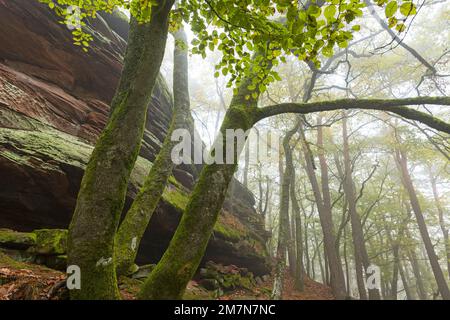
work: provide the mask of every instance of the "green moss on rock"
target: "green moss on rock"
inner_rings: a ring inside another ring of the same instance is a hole
[[[232,242],[237,242],[242,238],[243,234],[239,231],[230,227],[223,223],[219,221],[215,224],[214,229],[214,231],[216,235]]]
[[[10,248],[15,249],[24,249],[28,248],[32,246],[36,243],[36,236],[32,233],[28,233],[18,232],[7,229],[0,229],[0,247]]]
[[[6,254],[4,253],[0,250],[0,267],[2,268],[6,267],[8,268],[23,269],[27,268],[28,265],[25,263],[17,261],[13,259]]]
[[[30,250],[34,253],[45,255],[61,255],[66,253],[67,243],[67,237],[68,231],[64,229],[43,229],[39,230],[35,230],[34,233],[36,236],[36,244]]]

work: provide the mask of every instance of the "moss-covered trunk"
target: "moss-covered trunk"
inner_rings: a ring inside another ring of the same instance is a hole
[[[171,158],[171,153],[173,148],[177,142],[171,139],[173,131],[182,128],[189,129],[188,121],[190,121],[190,106],[188,84],[188,69],[187,44],[185,32],[181,29],[174,34],[175,41],[174,58],[173,85],[174,99],[174,107],[171,124],[164,142],[159,152],[143,185],[120,226],[116,238],[116,262],[117,274],[125,274],[129,272],[134,265],[138,247],[146,229],[166,186],[173,169],[174,164]]]
[[[291,138],[298,130],[298,123],[292,129],[288,131],[283,139],[283,148],[285,155],[285,169],[283,173],[283,164],[281,156],[280,159],[280,169],[279,171],[281,179],[279,224],[278,233],[278,241],[276,257],[276,261],[274,283],[272,293],[272,299],[277,300],[282,299],[284,278],[286,266],[286,252],[289,251],[289,261],[291,269],[295,263],[295,253],[293,249],[290,229],[289,216],[289,208],[290,192],[292,172],[294,171],[292,163],[292,153],[290,145]]]
[[[68,246],[68,264],[80,266],[81,273],[81,289],[71,291],[71,299],[119,299],[114,260],[114,239],[125,199],[129,178],[140,148],[145,123],[147,107],[151,97],[151,93],[157,77],[164,53],[168,29],[168,17],[172,1],[161,1],[152,16],[151,22],[139,25],[133,18],[130,24],[130,35],[121,78],[118,89],[111,105],[111,116],[94,149],[82,180],[75,210],[69,229]]]
[[[216,163],[204,166],[192,193],[179,225],[165,253],[153,271],[145,282],[139,295],[139,299],[181,299],[188,283],[196,271],[200,263],[222,206],[231,180],[237,167],[237,161],[244,145],[238,146],[235,140],[233,151],[234,164],[222,164]],[[254,125],[254,116],[256,109],[256,102],[253,98],[246,100],[245,98],[249,93],[247,88],[251,80],[247,79],[239,88],[238,92],[233,98],[231,105],[226,114],[221,129],[223,144],[223,157],[227,159],[226,140],[226,133],[228,129],[236,130],[240,129],[246,131]]]

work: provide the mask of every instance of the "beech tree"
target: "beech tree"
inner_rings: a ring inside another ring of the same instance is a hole
[[[111,11],[124,7],[130,11],[130,34],[121,79],[111,106],[111,116],[94,149],[82,180],[76,207],[69,230],[68,249],[68,263],[81,267],[83,283],[81,290],[71,291],[71,297],[75,299],[119,299],[116,272],[117,259],[116,240],[129,242],[129,238],[121,232],[116,236],[129,178],[140,148],[145,120],[147,107],[162,62],[169,26],[177,31],[183,23],[188,24],[196,37],[192,42],[192,52],[206,57],[206,50],[217,48],[222,54],[222,60],[217,66],[217,74],[231,75],[229,85],[234,87],[233,97],[220,130],[224,140],[228,129],[247,131],[263,119],[285,113],[305,114],[344,109],[359,109],[385,111],[422,123],[439,131],[450,133],[450,124],[429,114],[409,107],[415,105],[450,105],[450,97],[422,97],[398,99],[343,99],[298,103],[294,102],[258,107],[259,98],[269,85],[280,78],[273,67],[285,62],[287,56],[293,56],[317,69],[321,66],[319,56],[332,57],[336,46],[345,48],[360,26],[351,22],[362,14],[366,2],[357,0],[296,2],[282,0],[210,1],[183,0],[173,9],[173,0],[111,0],[105,1],[41,0],[65,20],[70,19],[66,6],[78,6],[81,11],[81,26],[73,31],[74,43],[89,51],[90,36],[82,27],[84,17],[94,17],[98,11]],[[177,299],[182,297],[187,284],[199,266],[234,173],[242,148],[236,141],[232,155],[224,148],[224,155],[235,159],[234,164],[213,164],[204,166],[191,194],[184,214],[167,250],[145,282],[140,295],[141,299]],[[389,26],[398,32],[405,32],[404,20],[417,11],[411,1],[392,1],[376,0],[377,4],[384,7]],[[155,184],[155,192],[162,193],[169,170],[161,181],[150,175],[140,194],[144,194],[151,185]],[[151,204],[144,201],[149,207],[145,209],[152,213]],[[149,218],[141,220],[144,226]]]

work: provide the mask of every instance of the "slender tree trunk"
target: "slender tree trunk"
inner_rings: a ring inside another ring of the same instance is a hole
[[[344,238],[343,251],[345,267],[346,286],[346,290],[347,296],[351,296],[351,289],[350,268],[348,259],[347,254],[347,227],[344,227]]]
[[[245,97],[253,94],[248,89],[252,79],[248,78],[243,80],[226,113],[221,129],[222,136],[217,139],[215,145],[220,146],[222,140],[224,164],[216,163],[210,164],[203,167],[198,181],[195,186],[178,227],[165,253],[155,268],[146,280],[139,295],[139,299],[181,299],[188,283],[199,266],[225,198],[229,184],[237,168],[239,156],[245,144],[235,141],[232,153],[228,153],[227,142],[227,130],[241,130],[245,132],[253,126],[255,121],[257,99]]]
[[[394,259],[393,272],[391,288],[391,299],[393,300],[397,300],[398,288],[399,265],[399,245],[394,243],[393,248],[393,253]]]
[[[277,245],[275,263],[274,281],[272,290],[271,299],[276,300],[282,299],[284,280],[284,275],[286,267],[287,238],[287,234],[289,231],[287,226],[289,219],[289,191],[288,193],[290,175],[285,173],[290,169],[287,168],[283,169],[283,159],[282,154],[280,151],[278,164],[279,172],[280,187],[279,196],[280,205],[279,210],[279,215]]]
[[[71,299],[116,299],[120,297],[117,285],[115,266],[114,241],[125,199],[129,178],[140,149],[144,128],[148,104],[150,100],[152,90],[157,78],[164,53],[168,29],[168,17],[173,1],[158,1],[159,10],[155,10],[149,23],[139,25],[133,18],[131,19],[129,40],[120,83],[111,105],[111,116],[95,147],[83,176],[75,210],[69,229],[68,244],[68,265],[77,265],[81,271],[81,290],[71,290]]]
[[[287,250],[291,272],[294,267],[296,262],[291,233],[289,219],[289,207],[291,180],[293,173],[292,153],[290,145],[290,141],[292,137],[298,130],[298,124],[295,127],[287,132],[283,140],[283,148],[285,156],[285,169],[283,173],[283,163],[281,155],[279,164],[281,181],[280,200],[280,211],[279,228],[277,254],[275,271],[274,288],[273,286],[272,298],[278,300],[282,298],[284,277],[284,273],[286,268],[286,252]],[[291,274],[295,275],[295,271]]]
[[[388,244],[392,249],[393,261],[392,278],[391,283],[391,289],[389,297],[392,300],[397,300],[398,292],[398,285],[399,267],[400,261],[399,252],[400,246],[399,242],[403,233],[402,230],[404,225],[400,225],[398,235],[396,239],[393,238],[391,231],[391,226],[387,224],[385,217],[382,217],[384,227],[386,231],[387,236]],[[385,261],[389,261],[389,255]]]
[[[447,273],[450,280],[450,246],[449,231],[446,225],[444,218],[444,212],[440,199],[437,188],[436,177],[435,177],[431,174],[430,173],[431,177],[430,179],[431,181],[433,194],[435,201],[436,206],[438,211],[440,228],[443,234],[445,249],[447,261]]]
[[[308,234],[309,236],[308,227],[309,223],[308,222],[308,218],[306,212],[303,207],[302,203],[300,202],[304,216],[304,243],[305,244],[304,248],[304,252],[306,263],[306,272],[308,277],[310,278],[312,277],[311,270],[311,264],[309,250],[309,239]]]
[[[296,249],[295,274],[294,278],[295,282],[295,286],[298,291],[304,291],[304,278],[303,251],[303,230],[301,216],[301,212],[296,193],[296,178],[295,169],[293,165],[292,155],[290,151],[289,155],[290,156],[286,155],[286,159],[287,165],[291,166],[292,170],[290,188],[290,193],[294,220],[293,227],[294,225],[293,239],[295,239],[294,246]]]
[[[174,35],[175,42],[173,79],[174,107],[171,124],[163,144],[157,156],[143,185],[131,206],[119,228],[116,237],[116,268],[118,274],[125,274],[132,271],[140,242],[151,218],[162,195],[174,167],[174,163],[171,158],[172,149],[178,142],[172,140],[172,134],[175,130],[183,128],[187,130],[194,124],[189,125],[190,117],[190,104],[188,82],[188,66],[187,39],[184,30],[180,29]]]
[[[364,277],[365,272],[371,263],[368,255],[364,237],[362,225],[360,217],[357,211],[356,203],[356,199],[352,174],[347,128],[346,114],[344,111],[342,123],[343,131],[343,145],[344,167],[344,190],[347,201],[350,215],[350,219],[352,227],[352,236],[354,244],[355,254],[355,261],[360,299],[366,299],[366,291]],[[379,300],[380,296],[379,289],[369,289],[369,299],[374,300]]]
[[[404,186],[408,194],[412,209],[413,209],[419,229],[426,251],[440,294],[444,300],[450,300],[450,292],[436,254],[430,237],[427,228],[423,214],[420,206],[419,201],[408,170],[406,153],[402,150],[396,149],[395,154],[396,160],[398,164]]]
[[[427,299],[427,295],[420,266],[417,259],[416,253],[414,248],[412,248],[407,250],[408,261],[409,260],[410,261],[416,283],[416,287],[418,295],[420,300],[425,300]]]
[[[403,263],[399,260],[399,264],[398,264],[400,276],[402,281],[403,287],[404,288],[407,300],[415,300],[408,281],[408,278],[404,269]]]
[[[304,206],[303,205],[303,201],[299,201],[301,202],[296,202],[300,204],[301,213],[302,211],[303,215],[303,242],[304,240],[303,254],[305,258],[306,266],[306,270],[305,270],[308,277],[311,278],[311,263],[309,255],[309,247],[308,234],[309,236],[308,227],[309,223],[308,222],[308,214],[307,214]],[[312,210],[314,211],[314,207]]]
[[[324,249],[328,259],[331,274],[330,279],[332,289],[334,294],[337,299],[345,299],[346,294],[345,291],[345,280],[342,267],[338,253],[335,249],[336,238],[335,237],[331,212],[324,207],[323,201],[319,186],[314,170],[313,157],[306,140],[303,128],[303,124],[300,122],[300,131],[302,147],[306,165],[307,174],[311,185],[318,210],[324,238]]]
[[[292,181],[291,186],[291,198],[294,216],[295,218],[295,228],[296,250],[296,265],[295,272],[296,270],[295,281],[295,286],[298,291],[304,291],[304,275],[305,273],[303,261],[304,252],[303,245],[303,236],[301,216],[300,210],[296,196],[295,185],[294,181]]]

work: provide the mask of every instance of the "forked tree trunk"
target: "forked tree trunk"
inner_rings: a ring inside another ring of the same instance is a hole
[[[194,124],[188,124],[191,120],[188,81],[188,62],[187,41],[185,31],[181,29],[174,33],[175,42],[173,78],[174,108],[170,126],[163,144],[157,156],[143,185],[131,206],[119,228],[116,237],[116,267],[118,275],[122,274],[126,274],[133,271],[134,263],[136,257],[140,242],[159,201],[174,167],[174,163],[171,157],[172,149],[178,142],[172,140],[172,133],[178,129],[184,129],[188,130]]]
[[[68,265],[77,265],[81,271],[81,290],[71,290],[71,299],[119,299],[115,268],[114,240],[120,217],[124,204],[129,178],[139,152],[145,124],[147,109],[164,54],[168,28],[168,17],[173,0],[167,1],[158,1],[159,7],[152,13],[151,22],[139,25],[132,17],[131,21],[129,41],[119,86],[111,105],[111,116],[95,147],[83,176],[75,210],[69,229],[68,244]]]

